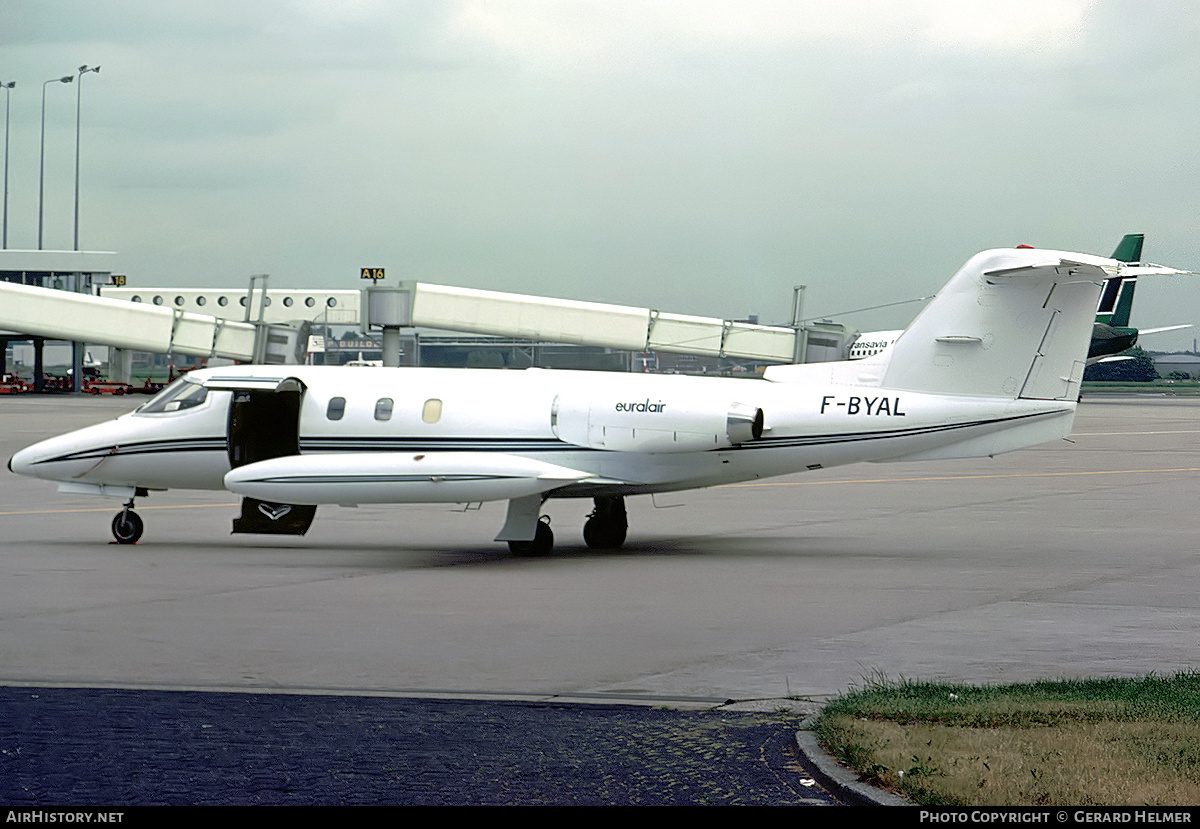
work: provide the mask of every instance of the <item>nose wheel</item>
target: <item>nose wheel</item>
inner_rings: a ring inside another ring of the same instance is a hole
[[[141,538],[144,528],[143,520],[133,510],[133,503],[131,500],[121,512],[117,513],[112,522],[112,533],[118,544],[134,544]]]

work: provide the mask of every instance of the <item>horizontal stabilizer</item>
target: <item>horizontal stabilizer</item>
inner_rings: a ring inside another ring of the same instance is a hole
[[[1143,329],[1138,330],[1139,336],[1161,333],[1193,327],[1192,324],[1180,324],[1176,325],[1155,328]]]
[[[1116,275],[1115,268],[1104,268],[1101,264],[1093,262],[1081,262],[1056,257],[1045,262],[984,271],[984,275],[989,284],[998,284],[1005,279],[1054,279],[1061,282],[1070,279],[1082,281],[1102,281]]]

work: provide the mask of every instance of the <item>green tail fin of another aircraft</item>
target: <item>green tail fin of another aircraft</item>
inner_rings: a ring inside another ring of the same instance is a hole
[[[1144,234],[1128,234],[1123,237],[1110,258],[1124,262],[1141,262],[1141,254],[1144,242]]]
[[[1099,304],[1096,322],[1119,327],[1128,327],[1131,314],[1136,278],[1117,278],[1107,281]],[[1144,234],[1127,234],[1122,239],[1110,258],[1123,262],[1140,262],[1144,240]]]

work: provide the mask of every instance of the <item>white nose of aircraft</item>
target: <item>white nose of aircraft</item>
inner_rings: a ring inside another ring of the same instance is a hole
[[[27,475],[31,474],[31,456],[30,449],[28,448],[19,451],[8,460],[7,467],[10,472]]]
[[[64,480],[86,470],[87,466],[71,459],[72,445],[64,445],[62,438],[57,438],[32,445],[19,451],[10,458],[7,465],[10,471],[19,474],[54,480]],[[95,459],[90,465],[95,465]]]
[[[8,469],[14,473],[52,480],[64,481],[78,478],[94,468],[114,451],[118,443],[113,421],[90,427],[39,442],[17,452],[8,461]]]

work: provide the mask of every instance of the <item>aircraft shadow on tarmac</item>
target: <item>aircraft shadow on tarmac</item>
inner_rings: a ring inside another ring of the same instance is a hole
[[[176,563],[185,558],[202,558],[207,564],[223,561],[232,566],[262,565],[343,568],[348,566],[392,570],[554,563],[589,563],[646,558],[677,558],[734,559],[755,558],[813,560],[851,555],[832,538],[738,536],[631,539],[621,549],[606,551],[589,549],[585,544],[559,544],[551,554],[543,556],[518,556],[499,544],[457,545],[435,548],[426,543],[367,541],[292,541],[281,543],[279,539],[238,538],[235,543],[216,539],[198,540],[160,539],[135,545],[103,544],[103,548],[115,556]],[[30,546],[87,548],[101,546],[95,542],[34,542]],[[862,550],[864,554],[877,555],[877,551]]]

